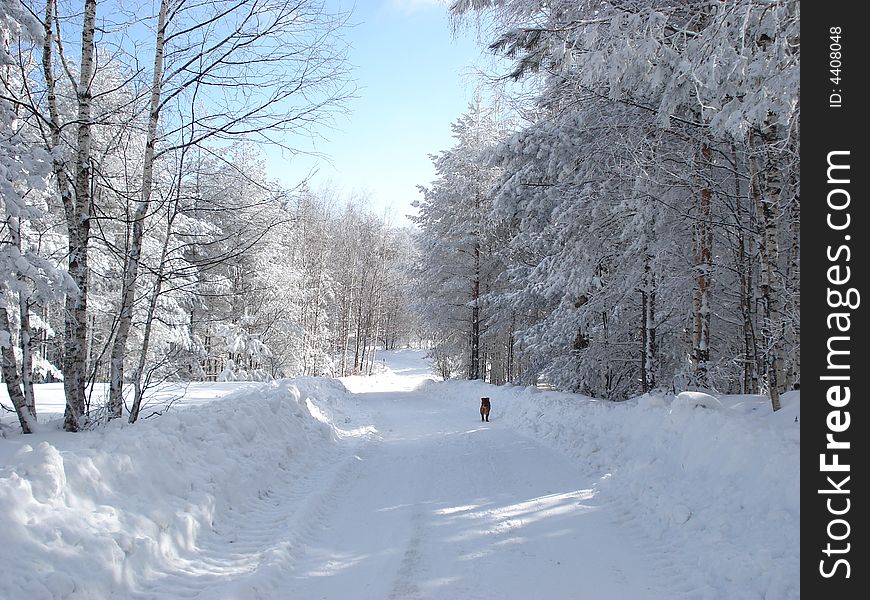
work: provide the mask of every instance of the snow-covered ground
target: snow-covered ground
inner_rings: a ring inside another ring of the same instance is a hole
[[[383,353],[384,367],[379,375],[334,381],[308,378],[264,384],[198,384],[165,397],[180,397],[170,410],[132,426],[119,424],[74,435],[62,433],[51,420],[27,437],[8,427],[0,444],[0,598],[403,599],[587,599],[744,598],[788,599],[799,597],[799,395],[786,394],[783,410],[772,414],[764,397],[648,398],[617,404],[522,387],[495,387],[473,382],[435,382],[420,352]],[[481,395],[493,398],[492,421],[481,424],[477,410]],[[42,389],[42,414],[50,413],[45,404],[58,390]]]

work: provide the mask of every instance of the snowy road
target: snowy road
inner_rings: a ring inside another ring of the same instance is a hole
[[[655,549],[639,535],[616,508],[600,505],[591,490],[596,482],[585,479],[568,460],[501,423],[496,405],[491,423],[480,423],[476,398],[454,399],[408,389],[420,380],[394,376],[382,390],[357,394],[359,414],[347,420],[368,419],[376,431],[344,438],[333,453],[307,470],[313,475],[301,479],[276,476],[267,494],[218,512],[213,529],[172,573],[152,573],[149,586],[139,589],[139,598],[410,599],[643,599],[672,598],[680,594],[655,558]]]
[[[465,381],[433,382],[423,351],[382,352],[380,374],[337,381],[310,377],[257,384],[203,384],[188,386],[177,408],[130,426],[118,423],[73,435],[60,432],[61,413],[34,434],[0,438],[0,504],[11,508],[0,512],[0,598],[57,600],[334,600],[471,599],[622,600],[762,598],[784,600],[799,599],[799,393],[785,394],[783,409],[774,413],[763,396],[723,396],[720,409],[700,408],[677,398],[647,397],[623,403],[608,403],[577,395]],[[492,422],[480,423],[477,405],[481,394],[493,397]],[[47,385],[38,401],[47,408],[59,390]]]
[[[509,599],[540,598],[641,599],[672,598],[673,590],[665,592],[649,565],[652,557],[633,550],[632,534],[615,524],[620,516],[595,503],[589,487],[567,461],[510,429],[500,427],[497,417],[490,423],[475,422],[475,399],[469,399],[467,412],[456,411],[463,403],[431,401],[424,393],[380,393],[367,396],[381,438],[363,448],[348,474],[353,482],[324,512],[320,527],[288,583],[288,598],[488,598]]]

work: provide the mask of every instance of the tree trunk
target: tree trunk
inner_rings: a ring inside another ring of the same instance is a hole
[[[350,346],[350,333],[352,317],[353,304],[354,282],[353,280],[354,276],[352,273],[350,285],[348,288],[349,295],[346,300],[347,306],[347,310],[342,312],[344,321],[342,329],[342,352],[341,375],[345,376],[349,375],[348,370]]]
[[[87,254],[90,234],[90,219],[92,207],[90,156],[91,152],[91,83],[94,71],[94,39],[96,8],[96,0],[85,0],[82,34],[82,49],[77,96],[77,122],[76,161],[74,167],[74,178],[70,178],[62,158],[61,141],[61,127],[56,95],[52,56],[54,37],[52,28],[54,21],[54,0],[47,0],[44,25],[45,33],[42,62],[46,83],[53,170],[64,210],[68,234],[68,274],[78,290],[67,294],[65,304],[65,326],[63,348],[63,366],[66,403],[64,418],[64,430],[77,432],[83,425],[87,368],[87,299],[89,271]]]
[[[787,337],[785,346],[791,350],[788,359],[787,381],[783,382],[786,389],[800,378],[800,312],[801,308],[800,297],[800,205],[799,194],[795,191],[789,208],[790,244],[786,278],[790,301],[790,306],[787,312],[789,325],[786,331]],[[799,183],[793,179],[792,184],[793,191]]]
[[[140,412],[144,389],[142,378],[145,368],[147,358],[147,354],[150,344],[150,337],[156,311],[157,304],[161,291],[163,279],[163,269],[162,264],[157,275],[157,280],[153,294],[150,300],[143,335],[142,347],[137,367],[133,375],[134,389],[134,395],[128,419],[129,424],[135,423],[138,418]],[[165,247],[163,255],[165,258]]]
[[[656,311],[655,307],[656,301],[656,285],[655,278],[650,265],[650,256],[646,254],[644,269],[644,285],[641,292],[642,298],[642,349],[641,364],[642,378],[642,390],[644,394],[656,387],[656,381],[657,346],[656,337]]]
[[[21,374],[22,388],[26,403],[30,414],[36,417],[36,410],[33,379],[32,329],[30,322],[30,304],[23,291],[19,293],[20,313],[20,344],[22,359]]]
[[[21,357],[21,370],[20,374],[22,390],[29,413],[35,418],[36,412],[33,383],[32,329],[30,323],[30,302],[28,296],[28,287],[24,275],[19,271],[17,278],[20,287],[18,292],[19,314],[19,330]],[[8,216],[7,225],[12,244],[17,250],[19,255],[23,255],[23,248],[21,236],[20,220],[19,216]]]
[[[315,377],[319,376],[319,346],[321,341],[318,332],[321,322],[321,299],[323,271],[322,258],[318,257],[318,265],[316,283],[314,290],[315,305],[312,326],[312,335],[314,350],[312,361],[311,375]]]
[[[380,317],[379,312],[376,311],[374,316],[373,333],[372,337],[373,343],[369,356],[369,364],[367,368],[367,372],[370,376],[372,374],[376,358],[380,324]]]
[[[137,367],[133,375],[134,389],[134,395],[128,419],[129,423],[135,423],[140,413],[144,391],[147,386],[143,384],[143,375],[146,366],[147,354],[150,344],[150,338],[156,313],[157,304],[162,290],[166,260],[172,235],[172,229],[175,217],[178,213],[176,209],[171,215],[167,225],[166,234],[162,250],[153,293],[150,299],[146,317],[141,351]]]
[[[711,294],[710,285],[711,281],[713,233],[711,224],[712,204],[712,192],[707,183],[703,183],[699,194],[698,213],[694,229],[693,269],[695,282],[693,293],[693,325],[692,348],[693,377],[695,385],[700,388],[709,388],[708,365],[710,356]],[[704,170],[709,166],[712,154],[710,146],[706,142],[701,144],[699,168]]]
[[[777,218],[779,213],[779,204],[783,186],[781,172],[774,148],[777,138],[775,124],[766,121],[761,134],[761,148],[757,148],[756,134],[750,133],[751,171],[752,187],[757,209],[761,254],[760,291],[763,314],[762,333],[765,342],[764,361],[768,392],[773,410],[779,410],[782,376],[782,358],[783,326],[780,309],[782,286],[777,268],[779,255]],[[764,172],[759,169],[759,160],[763,160]]]
[[[509,335],[507,346],[506,367],[506,382],[513,382],[515,375],[514,357],[515,343],[515,337],[516,315],[512,311],[511,316]]]
[[[356,310],[356,330],[354,356],[354,361],[353,374],[359,374],[361,367],[361,346],[362,328],[363,324],[362,322],[363,302],[365,286],[365,280],[366,276],[364,273],[362,282],[359,288]]]
[[[28,434],[33,432],[36,422],[36,415],[31,410],[21,388],[21,378],[18,370],[13,341],[11,335],[11,326],[6,306],[0,305],[0,331],[9,334],[9,340],[0,339],[0,356],[2,367],[2,374],[8,394],[14,406],[23,433]]]
[[[475,241],[474,250],[474,274],[472,282],[471,296],[472,304],[470,345],[470,357],[469,380],[475,380],[480,378],[480,307],[479,303],[480,293],[480,245],[479,241]]]
[[[641,355],[641,389],[642,393],[646,393],[650,388],[648,380],[647,361],[646,351],[647,343],[647,329],[646,325],[647,313],[647,304],[648,300],[646,291],[642,288],[641,293],[641,330],[642,334]]]
[[[753,316],[753,274],[752,261],[747,258],[747,240],[744,231],[747,223],[752,224],[751,213],[747,212],[747,216],[744,221],[744,211],[741,201],[743,194],[738,173],[739,156],[736,146],[732,146],[732,152],[735,168],[734,183],[735,187],[734,204],[735,238],[735,250],[734,254],[735,268],[739,282],[739,306],[743,343],[741,393],[748,394],[756,394],[758,389],[757,371],[758,355]]]
[[[758,393],[758,377],[757,373],[758,357],[758,351],[753,316],[753,273],[752,262],[746,257],[746,239],[742,232],[738,234],[738,244],[736,262],[740,284],[739,301],[742,322],[744,359],[743,364],[743,393],[753,394]]]
[[[121,417],[123,406],[124,361],[132,321],[136,289],[144,235],[145,219],[149,210],[153,178],[153,171],[162,86],[164,44],[169,0],[162,0],[159,14],[155,48],[148,128],[144,152],[143,165],[141,198],[134,214],[133,227],[130,250],[126,260],[121,295],[118,326],[111,354],[110,394],[109,399],[109,418]]]

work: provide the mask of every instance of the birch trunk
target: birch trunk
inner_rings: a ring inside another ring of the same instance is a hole
[[[786,388],[800,379],[800,312],[801,308],[800,297],[800,205],[799,194],[795,193],[790,206],[790,236],[788,264],[786,275],[787,284],[790,294],[790,305],[788,313],[789,326],[787,330],[786,346],[789,350],[787,377],[784,383]],[[792,190],[797,182],[792,180]]]
[[[352,270],[350,286],[348,287],[349,295],[346,299],[347,309],[343,314],[344,321],[342,329],[342,352],[341,373],[343,377],[348,375],[348,368],[350,345],[350,333],[352,317],[355,272]]]
[[[354,358],[353,375],[360,374],[361,364],[361,342],[363,322],[362,324],[363,301],[364,295],[366,274],[364,272],[362,282],[359,288],[356,310],[356,330],[355,341]]]
[[[515,313],[511,313],[511,317],[509,335],[507,346],[506,367],[506,382],[513,382],[515,373],[514,360],[515,338],[515,322],[516,320]]]
[[[480,306],[481,284],[481,241],[480,210],[482,202],[481,194],[478,190],[474,196],[474,214],[477,221],[477,229],[473,233],[475,237],[473,252],[474,267],[471,294],[472,305],[471,326],[471,349],[469,379],[474,380],[481,378],[480,359]]]
[[[109,413],[110,418],[117,418],[121,416],[123,407],[124,361],[128,339],[132,323],[135,295],[141,258],[145,220],[149,210],[153,178],[153,171],[162,86],[164,44],[169,0],[162,0],[158,20],[155,48],[148,128],[144,152],[143,165],[141,198],[134,215],[131,246],[125,265],[121,296],[118,326],[112,349],[110,364],[111,368],[110,380]]]
[[[21,388],[21,378],[18,370],[13,341],[11,337],[11,330],[9,317],[6,306],[0,305],[0,331],[9,333],[9,340],[0,340],[0,368],[7,391],[15,409],[23,433],[28,434],[33,432],[36,422],[36,417],[28,405]]]
[[[33,378],[33,365],[32,332],[29,313],[30,309],[30,304],[24,292],[19,292],[20,316],[20,345],[22,358],[21,373],[22,389],[29,412],[35,419],[36,413]]]
[[[698,211],[694,232],[693,270],[695,281],[693,293],[693,321],[692,356],[694,384],[701,388],[709,388],[708,365],[710,355],[711,295],[710,285],[711,281],[713,233],[711,224],[712,204],[712,191],[705,182],[699,192]],[[710,163],[712,153],[708,143],[701,143],[699,167],[704,170]]]
[[[134,394],[128,419],[129,424],[135,423],[138,418],[140,411],[145,387],[142,380],[147,358],[147,354],[150,344],[150,337],[154,319],[156,312],[157,302],[161,292],[163,279],[162,266],[157,276],[157,280],[155,289],[150,301],[143,336],[142,347],[138,364],[133,376],[134,388]]]
[[[54,16],[54,0],[46,0],[42,57],[43,74],[46,84],[46,98],[49,112],[50,148],[52,159],[52,169],[64,211],[69,238],[68,242],[71,250],[76,238],[76,212],[72,186],[61,148],[61,129],[53,68],[53,58],[54,36],[53,30]],[[78,419],[84,409],[84,392],[77,389],[72,370],[68,368],[67,361],[74,358],[74,347],[71,340],[75,334],[75,322],[69,310],[71,302],[69,292],[66,298],[64,315],[65,327],[61,366],[64,373],[64,386],[66,398],[65,421],[65,429],[75,431],[78,427]],[[78,385],[83,385],[83,369],[78,372],[80,379]]]
[[[149,302],[143,335],[142,347],[136,369],[133,376],[134,394],[128,419],[129,423],[135,423],[140,413],[144,391],[147,386],[143,381],[151,335],[158,301],[162,291],[166,261],[172,236],[172,230],[175,217],[178,213],[174,210],[168,222],[159,265],[156,275],[155,287]]]
[[[68,274],[77,288],[76,292],[67,294],[65,302],[65,326],[63,348],[63,364],[66,405],[64,417],[64,430],[77,432],[84,424],[87,369],[87,334],[88,250],[92,204],[90,163],[91,157],[91,84],[94,72],[94,38],[97,0],[85,0],[82,34],[82,49],[79,80],[77,86],[77,118],[76,159],[74,167],[74,177],[70,177],[62,155],[61,126],[53,74],[54,16],[54,0],[46,0],[42,65],[46,84],[52,159],[52,166],[64,210],[68,234]]]
[[[740,283],[739,303],[742,322],[744,354],[743,369],[743,379],[742,383],[743,393],[753,394],[758,393],[758,376],[757,372],[758,352],[753,316],[753,270],[751,261],[747,260],[746,251],[747,242],[742,232],[738,233],[736,265]]]
[[[21,356],[21,370],[20,374],[22,390],[29,413],[35,418],[36,412],[33,383],[32,340],[32,329],[30,323],[30,304],[28,290],[24,275],[20,272],[16,275],[20,286],[18,293],[19,313],[19,332]],[[20,217],[11,215],[6,221],[12,245],[17,249],[19,255],[23,255],[23,249],[20,228]]]
[[[782,376],[782,357],[783,325],[780,309],[782,286],[777,268],[779,256],[777,219],[779,212],[779,202],[783,187],[781,171],[774,150],[776,140],[776,125],[766,121],[758,141],[756,134],[750,134],[751,170],[752,188],[758,216],[759,239],[761,252],[760,291],[763,314],[762,333],[765,342],[764,363],[769,397],[774,411],[779,411]],[[758,165],[763,160],[764,172]]]
[[[376,358],[378,340],[381,323],[380,312],[378,307],[375,311],[373,331],[373,344],[369,356],[369,365],[367,370],[369,375],[372,374]]]
[[[642,290],[642,354],[641,358],[642,374],[642,390],[645,394],[657,385],[656,376],[657,353],[656,330],[656,284],[654,275],[650,266],[650,258],[647,254],[644,267],[644,286]]]
[[[741,202],[743,195],[739,178],[735,169],[735,194],[734,217],[736,225],[736,237],[735,266],[739,281],[739,306],[743,339],[743,350],[741,392],[745,394],[754,394],[758,392],[758,377],[757,372],[758,354],[753,317],[753,272],[752,263],[747,256],[747,241],[744,229],[743,210]],[[738,155],[736,147],[732,147],[734,165],[738,165]],[[751,218],[747,218],[745,222],[751,222]]]

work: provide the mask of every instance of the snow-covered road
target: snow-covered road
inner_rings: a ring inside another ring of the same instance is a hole
[[[418,370],[380,380],[358,379],[357,410],[344,418],[355,425],[368,420],[364,435],[344,435],[335,449],[309,468],[302,480],[278,471],[267,492],[218,512],[213,529],[202,536],[199,548],[175,563],[176,571],[152,574],[151,583],[138,591],[141,598],[455,599],[642,599],[673,598],[678,592],[656,565],[655,551],[616,509],[599,503],[592,492],[595,482],[587,480],[568,460],[502,423],[496,406],[490,423],[480,423],[476,398],[447,398],[411,388],[420,381]]]
[[[471,599],[624,600],[761,598],[791,600],[799,597],[798,396],[786,397],[784,409],[770,415],[762,397],[730,396],[720,408],[705,409],[657,396],[624,403],[602,402],[575,395],[464,381],[435,382],[421,351],[387,352],[379,375],[332,380],[309,378],[246,385],[204,384],[189,387],[175,409],[131,427],[119,423],[74,435],[61,433],[50,419],[32,436],[13,435],[0,441],[0,505],[0,562],[9,568],[0,583],[0,597],[54,600],[336,600]],[[493,397],[491,421],[483,424],[477,411],[481,394]]]
[[[663,590],[661,578],[652,570],[653,556],[638,547],[636,533],[619,525],[620,515],[592,498],[593,481],[585,481],[567,460],[500,423],[496,411],[490,424],[476,421],[476,398],[453,402],[434,400],[424,392],[369,393],[363,400],[372,413],[379,435],[360,449],[342,471],[342,493],[329,494],[317,528],[286,583],[287,598],[444,598],[530,599],[535,598],[644,599],[673,598],[674,589]]]

